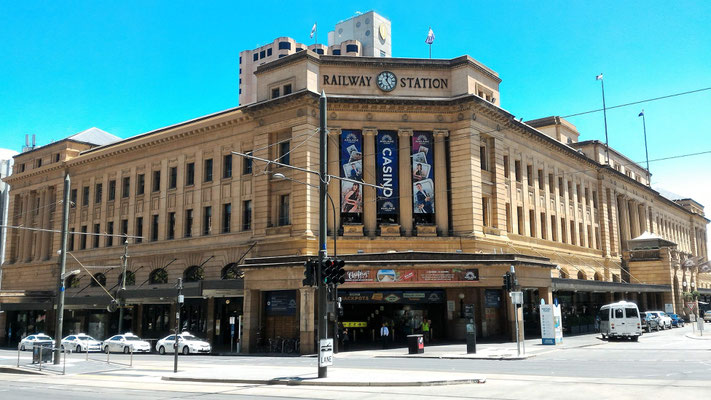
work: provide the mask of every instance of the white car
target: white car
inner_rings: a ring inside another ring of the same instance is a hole
[[[101,352],[101,342],[96,340],[90,336],[83,333],[80,333],[75,335],[70,335],[61,340],[61,348],[71,350],[78,352],[87,351],[94,351]]]
[[[647,313],[651,314],[657,317],[659,321],[660,328],[663,329],[671,329],[672,327],[672,319],[665,312],[661,311],[648,311]]]
[[[192,353],[211,353],[211,348],[210,344],[192,335],[188,332],[184,332],[178,335],[178,352],[186,355]],[[156,342],[156,349],[160,354],[171,353],[174,351],[175,339],[175,335],[170,335]]]
[[[151,349],[150,343],[141,339],[137,336],[131,333],[126,333],[122,335],[116,335],[104,341],[102,347],[105,352],[122,352],[127,354],[131,351],[131,347],[133,348],[133,352],[144,352],[149,353]]]
[[[43,333],[39,333],[34,335],[30,335],[24,338],[20,341],[19,346],[21,351],[32,350],[35,345],[40,345],[46,347],[53,347],[53,339]]]

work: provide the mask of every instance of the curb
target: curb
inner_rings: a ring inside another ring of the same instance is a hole
[[[319,381],[315,378],[306,378],[314,380],[307,380],[298,377],[288,378],[262,379],[229,379],[207,378],[189,378],[164,376],[160,379],[167,381],[197,382],[202,383],[226,383],[249,384],[279,385],[294,386],[335,386],[358,387],[391,387],[395,386],[400,387],[437,386],[471,384],[482,384],[486,382],[486,377],[479,378],[444,380],[401,382],[373,382]]]
[[[711,334],[710,334],[707,336],[698,336],[691,334],[685,334],[685,337],[696,340],[711,340]]]
[[[516,356],[493,356],[479,357],[457,356],[442,355],[440,356],[420,356],[398,355],[384,355],[376,356],[373,358],[394,358],[417,359],[446,359],[469,360],[485,360],[508,361],[523,360],[535,357],[535,353],[530,355]]]
[[[18,374],[27,375],[38,375],[43,376],[52,375],[52,374],[36,371],[20,368],[16,367],[0,366],[0,373]]]

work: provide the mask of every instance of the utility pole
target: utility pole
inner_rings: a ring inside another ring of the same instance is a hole
[[[125,296],[126,286],[127,263],[128,255],[127,256],[128,239],[126,234],[124,234],[124,253],[121,258],[122,260],[122,267],[123,271],[122,276],[122,284],[117,297],[119,302],[119,311],[118,334],[122,334],[123,330],[124,308],[125,302],[123,298]]]
[[[182,278],[178,278],[178,290],[176,302],[175,330],[174,355],[174,373],[178,372],[178,340],[180,324],[180,313],[182,304],[184,300],[182,293],[183,285]]]
[[[327,298],[326,285],[323,280],[323,272],[326,258],[327,258],[326,242],[327,228],[326,217],[327,205],[327,127],[327,100],[324,90],[320,97],[320,119],[319,142],[319,153],[320,157],[319,170],[319,238],[318,242],[319,250],[319,261],[317,273],[318,285],[318,328],[319,361],[321,350],[320,341],[327,338]],[[318,378],[327,378],[327,366],[318,366]]]
[[[56,320],[54,352],[54,364],[57,365],[60,363],[60,351],[62,335],[63,323],[65,284],[66,257],[68,233],[68,224],[70,200],[70,176],[66,171],[64,182],[63,210],[62,217],[60,261],[58,279],[57,304],[56,309]]]

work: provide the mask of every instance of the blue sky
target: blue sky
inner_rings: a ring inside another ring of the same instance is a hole
[[[20,150],[26,133],[36,134],[39,146],[94,126],[124,138],[237,105],[238,52],[272,41],[276,36],[289,36],[308,44],[311,25],[317,20],[322,43],[335,23],[361,11],[375,10],[392,20],[393,54],[399,57],[427,57],[426,32],[430,25],[436,34],[432,57],[447,58],[468,54],[501,74],[501,106],[524,120],[553,115],[565,115],[601,107],[600,85],[594,75],[604,72],[608,106],[711,86],[711,5],[706,1],[689,1],[675,7],[666,2],[500,1],[414,1],[402,2],[303,2],[221,2],[141,1],[105,2],[3,2],[0,8],[0,135],[3,147]],[[610,145],[637,161],[645,160],[639,109],[646,109],[650,159],[711,149],[711,90],[704,92],[608,111]],[[708,165],[711,155],[651,163],[654,184],[711,205]],[[581,139],[604,139],[602,113],[569,118],[581,131]]]

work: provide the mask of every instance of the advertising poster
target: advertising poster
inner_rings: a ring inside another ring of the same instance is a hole
[[[271,291],[265,293],[266,301],[266,309],[267,315],[275,316],[276,315],[295,315],[297,306],[296,299],[296,291]]]
[[[377,189],[377,213],[380,215],[392,215],[398,213],[399,192],[398,183],[398,152],[397,131],[378,131],[376,139],[376,167],[377,171],[376,176],[377,181],[376,184],[386,189]]]
[[[341,136],[341,147],[340,162],[341,176],[358,181],[362,181],[363,171],[362,137],[361,131],[355,130],[343,130]],[[353,182],[341,181],[341,213],[353,214],[362,213],[363,205],[363,196],[362,185]]]
[[[387,283],[418,282],[456,282],[479,281],[479,273],[478,269],[441,268],[439,269],[365,269],[346,271],[345,279],[346,283],[368,282]]]
[[[434,144],[432,132],[414,131],[412,138],[412,171],[413,193],[413,212],[416,214],[434,214],[434,184],[433,180],[434,172],[433,158]]]
[[[446,298],[443,290],[385,290],[379,291],[367,290],[363,291],[357,290],[339,290],[339,295],[344,303],[392,303],[405,304],[438,303],[444,303]]]
[[[541,337],[543,345],[555,345],[562,342],[562,335],[561,314],[559,305],[545,304],[541,304],[539,307],[540,315]]]

